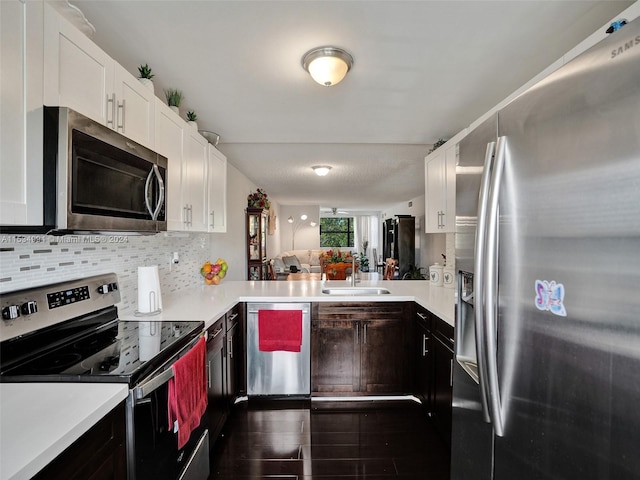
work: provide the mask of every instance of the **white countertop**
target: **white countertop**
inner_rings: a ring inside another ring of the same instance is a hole
[[[132,315],[120,314],[120,318],[124,320],[174,321],[195,320],[204,322],[206,329],[238,302],[291,302],[303,300],[311,302],[370,302],[415,301],[452,326],[454,322],[455,289],[432,286],[429,281],[403,281],[379,280],[361,281],[355,286],[360,287],[376,286],[388,289],[392,294],[353,296],[334,296],[321,293],[326,286],[337,287],[349,287],[348,281],[224,281],[218,285],[203,285],[190,291],[183,291],[163,296],[163,311],[158,315],[147,317],[136,317]]]
[[[0,388],[0,479],[5,480],[29,479],[49,463],[128,396],[128,384],[64,383],[1,383]]]

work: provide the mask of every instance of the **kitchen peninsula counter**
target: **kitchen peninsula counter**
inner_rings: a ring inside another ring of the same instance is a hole
[[[224,281],[218,285],[203,285],[197,288],[163,295],[163,311],[158,315],[150,317],[136,317],[132,313],[122,312],[119,318],[129,320],[174,321],[195,320],[204,322],[206,329],[238,302],[297,302],[301,301],[314,302],[391,302],[414,301],[452,326],[454,322],[455,289],[432,286],[429,281],[372,280],[359,282],[355,287],[379,287],[389,289],[390,294],[349,296],[323,294],[322,289],[328,287],[337,288],[351,286],[348,281],[310,281],[289,282],[285,281]]]

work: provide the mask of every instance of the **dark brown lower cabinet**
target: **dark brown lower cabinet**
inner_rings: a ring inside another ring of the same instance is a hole
[[[241,342],[242,337],[240,333],[241,327],[242,310],[240,303],[226,313],[226,383],[225,394],[227,403],[231,406],[240,392],[240,373],[244,365],[243,356],[243,350]]]
[[[225,389],[226,385],[226,372],[227,366],[225,352],[225,322],[224,317],[215,322],[208,330],[207,351],[208,395],[207,415],[210,438],[210,449],[213,449],[217,437],[221,431],[227,418],[229,412]]]
[[[102,419],[34,477],[35,480],[78,480],[82,479],[103,480],[121,480],[127,477],[125,442],[125,408],[123,402]]]
[[[394,394],[409,393],[411,389],[410,363],[411,313],[410,304],[402,302],[379,302],[375,303],[329,302],[331,303],[314,303],[312,315],[312,343],[311,384],[312,392],[317,395],[384,394]]]
[[[415,373],[415,386],[414,393],[421,401],[426,413],[430,414],[432,408],[433,386],[434,372],[433,374],[434,362],[432,324],[432,316],[429,311],[418,305],[416,305],[415,317],[416,333],[415,347],[416,359],[414,371]]]
[[[210,450],[214,449],[216,441],[227,419],[234,401],[239,394],[240,380],[241,376],[240,371],[244,364],[243,359],[243,350],[241,342],[242,337],[240,333],[242,313],[242,306],[239,304],[231,309],[208,329],[207,352],[208,380],[208,399],[207,414],[210,439]]]
[[[439,318],[434,317],[433,344],[433,378],[433,393],[431,401],[431,413],[434,424],[442,436],[446,444],[450,447],[451,441],[452,403],[452,391],[454,352],[453,328]]]

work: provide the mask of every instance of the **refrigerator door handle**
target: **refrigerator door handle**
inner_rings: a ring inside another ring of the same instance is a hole
[[[497,301],[498,269],[497,260],[499,217],[499,201],[500,189],[506,154],[506,137],[499,137],[497,142],[495,159],[489,194],[489,199],[487,220],[484,280],[485,340],[487,365],[486,369],[488,376],[490,414],[495,433],[499,437],[503,436],[503,427],[497,365]]]
[[[479,386],[484,420],[489,424],[491,420],[489,406],[489,391],[486,354],[484,308],[484,265],[486,232],[487,214],[490,180],[493,166],[496,142],[491,142],[487,144],[483,171],[479,193],[477,220],[477,231],[474,249],[474,267],[475,273],[473,290],[475,299],[474,306],[475,339]]]

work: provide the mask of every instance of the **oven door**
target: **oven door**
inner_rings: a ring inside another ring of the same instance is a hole
[[[198,428],[192,431],[189,441],[182,449],[178,449],[178,435],[168,426],[168,390],[169,380],[172,376],[171,364],[195,344],[192,342],[168,364],[168,368],[162,372],[147,379],[131,390],[127,402],[127,449],[129,480],[206,480],[209,475],[209,439],[206,412],[201,420]]]

